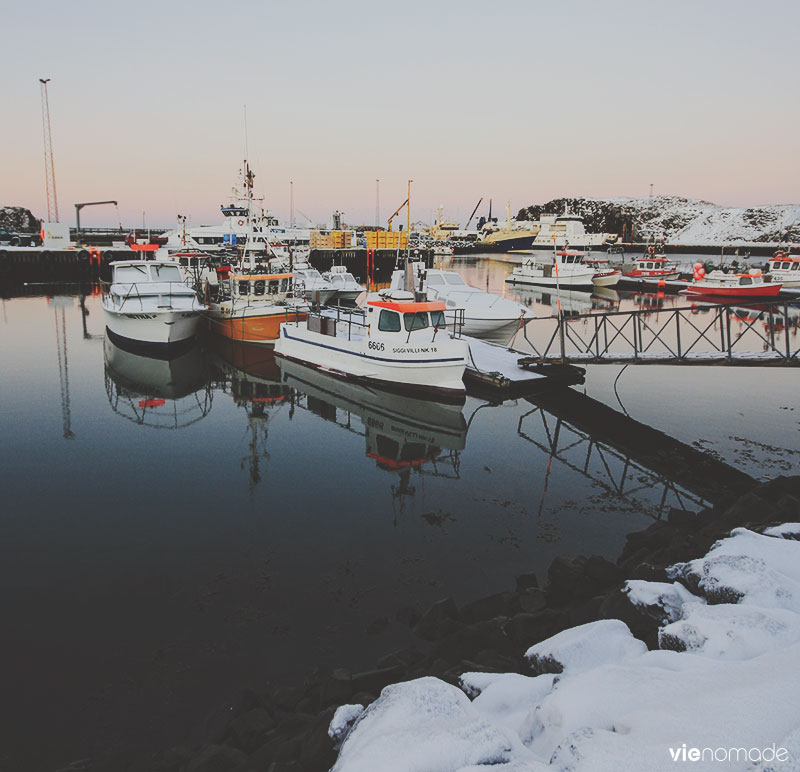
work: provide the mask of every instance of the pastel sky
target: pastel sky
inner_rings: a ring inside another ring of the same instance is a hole
[[[800,4],[794,0],[559,0],[442,0],[294,2],[171,0],[41,2],[6,4],[2,15],[0,154],[0,205],[20,205],[45,216],[39,77],[48,77],[59,207],[62,221],[74,222],[74,202],[117,198],[123,224],[172,225],[180,212],[196,223],[216,223],[245,152],[245,104],[250,162],[256,174],[256,187],[279,218],[289,217],[289,181],[294,180],[296,210],[321,223],[339,208],[350,223],[375,222],[375,180],[379,178],[382,220],[405,199],[407,179],[412,178],[412,218],[428,221],[441,203],[447,216],[464,222],[481,196],[501,212],[561,196],[640,196],[653,190],[737,206],[800,202],[800,104],[797,81]],[[111,206],[83,211],[84,225],[117,224],[117,214]]]

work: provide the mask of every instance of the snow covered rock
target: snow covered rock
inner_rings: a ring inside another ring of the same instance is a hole
[[[645,581],[641,580],[628,580],[625,584],[623,591],[631,603],[661,624],[677,621],[681,616],[683,604],[687,602],[700,600],[678,582],[670,583]]]
[[[667,571],[668,577],[681,580],[711,603],[745,603],[768,608],[786,608],[800,613],[800,564],[797,547],[792,541],[759,534],[744,528],[732,530],[731,536],[716,543],[705,557],[672,566]]]
[[[337,708],[329,727],[328,734],[335,742],[340,743],[346,736],[349,732],[353,724],[360,716],[364,710],[364,706],[360,704],[354,704],[350,705],[343,705]]]
[[[763,531],[763,534],[768,536],[789,539],[800,540],[800,523],[786,523],[781,525],[768,528]]]
[[[566,630],[529,648],[525,654],[536,674],[565,672],[572,674],[596,667],[601,664],[616,663],[628,658],[638,656],[647,651],[646,645],[634,637],[627,626],[619,620],[607,619],[585,624]]]
[[[343,743],[333,772],[452,772],[470,766],[484,767],[488,765],[501,770],[515,769],[507,766],[515,762],[528,763],[528,767],[515,767],[533,771],[541,768],[514,732],[487,721],[477,710],[462,691],[436,678],[427,677],[385,687],[379,698],[362,713]]]

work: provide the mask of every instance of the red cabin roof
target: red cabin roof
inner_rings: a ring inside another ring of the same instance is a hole
[[[403,302],[379,301],[369,301],[367,305],[392,310],[401,313],[408,313],[444,310],[446,307],[444,301]]]

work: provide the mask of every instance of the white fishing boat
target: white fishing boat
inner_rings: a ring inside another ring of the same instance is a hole
[[[594,272],[592,279],[594,287],[611,287],[616,285],[620,281],[622,274],[622,270],[611,265],[608,259],[588,255],[583,258],[584,264],[593,268]]]
[[[333,265],[330,270],[322,273],[322,279],[326,281],[336,290],[335,301],[339,304],[343,303],[348,304],[352,304],[358,296],[365,290],[364,286],[358,283],[353,275],[347,271],[346,267],[342,265]]]
[[[183,281],[178,265],[168,260],[133,260],[112,262],[112,281],[102,300],[108,330],[112,339],[117,338],[128,344],[138,344],[150,347],[166,347],[188,341],[196,334],[201,317],[206,308],[199,300],[195,291]]]
[[[305,322],[288,322],[281,325],[279,338],[275,344],[275,355],[313,366],[344,378],[375,384],[391,390],[432,394],[444,399],[464,400],[465,388],[462,380],[469,352],[467,341],[454,336],[448,328],[444,301],[415,301],[413,293],[397,292],[387,299],[367,299],[362,316],[353,312],[341,320],[321,314],[310,314]]]
[[[570,213],[566,205],[564,211],[561,215],[542,215],[538,222],[538,231],[532,243],[533,250],[552,249],[554,245],[559,248],[566,250],[569,246],[580,249],[589,249],[616,242],[619,234],[607,233],[587,233],[581,216],[575,213]]]
[[[307,261],[298,261],[293,264],[293,271],[295,290],[295,294],[304,296],[308,300],[318,302],[323,305],[327,305],[338,291],[330,282],[323,278],[319,271],[311,266]]]
[[[525,306],[512,300],[479,289],[467,284],[457,272],[451,270],[435,269],[426,269],[424,263],[416,262],[412,264],[414,289],[426,293],[429,299],[444,301],[448,311],[463,310],[463,334],[476,337],[506,337],[506,341],[529,320],[535,318],[535,313]],[[404,285],[406,271],[394,270],[390,287],[392,291],[407,289]]]
[[[769,260],[769,268],[766,275],[772,281],[781,283],[784,287],[795,288],[800,287],[800,255],[778,249]]]
[[[530,257],[525,259],[522,265],[515,267],[510,275],[506,277],[505,282],[513,284],[532,285],[553,287],[592,288],[595,269],[583,262],[584,252],[562,250],[553,252],[550,258],[540,257]]]

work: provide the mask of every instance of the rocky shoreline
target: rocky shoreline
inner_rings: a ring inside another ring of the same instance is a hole
[[[338,755],[327,731],[336,708],[347,703],[371,704],[386,685],[432,675],[456,686],[464,672],[537,674],[549,670],[548,662],[524,659],[525,649],[566,629],[601,619],[620,619],[651,649],[658,648],[658,628],[664,621],[663,608],[632,605],[622,588],[628,579],[668,582],[667,566],[703,556],[715,542],[741,525],[757,532],[779,523],[800,521],[800,476],[777,478],[698,513],[672,509],[667,518],[629,536],[616,564],[598,556],[558,557],[549,566],[546,586],[540,587],[535,574],[519,575],[514,589],[458,607],[451,598],[442,599],[422,614],[408,608],[398,612],[398,620],[412,627],[421,645],[393,652],[377,662],[375,668],[355,674],[344,670],[313,671],[303,685],[275,690],[266,689],[249,691],[208,736],[208,744],[196,749],[172,748],[151,766],[159,772],[321,772],[332,767]]]

